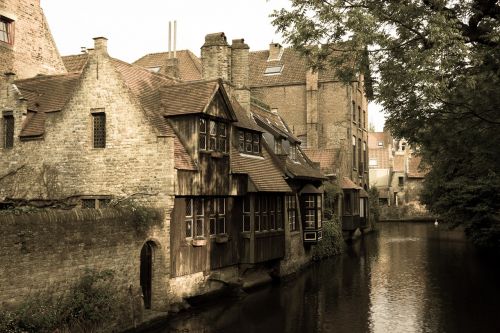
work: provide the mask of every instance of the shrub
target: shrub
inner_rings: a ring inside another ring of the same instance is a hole
[[[323,239],[317,243],[313,248],[312,252],[314,260],[317,260],[342,253],[344,248],[344,242],[342,232],[342,227],[340,222],[337,216],[333,215],[332,219],[323,221]]]

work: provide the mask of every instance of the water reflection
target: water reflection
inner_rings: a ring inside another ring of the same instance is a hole
[[[500,280],[500,271],[498,258],[480,255],[463,241],[461,233],[448,231],[444,226],[435,227],[431,224],[382,224],[378,232],[350,245],[345,254],[314,266],[292,281],[278,287],[270,287],[251,294],[241,299],[231,299],[205,305],[192,312],[182,314],[166,323],[157,333],[186,332],[207,333],[218,332],[259,333],[274,332],[431,332],[500,332],[500,292],[497,286]]]

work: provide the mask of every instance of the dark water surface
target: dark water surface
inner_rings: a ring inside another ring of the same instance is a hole
[[[240,299],[226,300],[204,305],[191,312],[182,314],[171,320],[154,333],[191,332],[201,333],[222,332],[251,333],[312,332],[500,332],[500,261],[498,257],[479,252],[464,242],[460,231],[448,231],[445,225],[421,224],[380,223],[378,231],[349,246],[344,255],[314,265],[297,278],[283,285],[265,288]]]

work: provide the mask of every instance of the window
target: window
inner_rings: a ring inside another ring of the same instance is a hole
[[[288,215],[288,222],[290,231],[297,231],[298,229],[297,221],[296,202],[295,196],[286,196],[286,203]]]
[[[208,199],[209,221],[209,232],[211,236],[215,236],[217,234],[226,234],[226,205],[225,198],[212,198]]]
[[[81,207],[85,209],[90,209],[103,208],[108,207],[111,200],[110,198],[85,198],[81,200]]]
[[[383,147],[384,146],[383,141],[378,141],[377,144],[378,147]]]
[[[261,144],[261,137],[260,133],[254,133],[246,131],[239,130],[238,135],[238,148],[240,152],[248,154],[256,155],[260,155],[261,149],[260,142]]]
[[[219,122],[214,120],[208,120],[204,118],[200,118],[199,123],[199,150],[208,150],[215,151],[224,152],[224,153],[228,151],[227,138],[227,124],[223,122]]]
[[[9,44],[13,44],[13,21],[10,19],[3,16],[0,16],[0,41]]]
[[[355,103],[356,102],[352,101],[352,121],[355,122],[356,122],[356,108]]]
[[[297,149],[295,144],[291,143],[289,149],[289,155],[290,159],[295,161],[297,156],[296,155],[296,149]]]
[[[353,165],[353,169],[356,169],[357,164],[356,157],[357,154],[356,149],[356,141],[357,141],[355,136],[353,136],[352,139],[352,147]]]
[[[92,112],[93,122],[93,147],[96,148],[105,148],[106,146],[106,120],[105,113],[103,112],[94,112],[93,114]]]
[[[261,231],[260,209],[260,199],[259,197],[255,197],[254,208],[254,220],[255,230],[256,232]]]
[[[260,135],[255,133],[253,135],[253,153],[255,154],[259,154],[260,152]]]
[[[315,227],[315,216],[316,212],[315,201],[315,196],[313,195],[306,195],[305,198],[305,229],[314,229]]]
[[[200,118],[199,127],[199,149],[202,150],[206,150],[207,148],[207,120],[203,118]]]
[[[14,142],[14,119],[13,115],[9,114],[5,114],[3,117],[3,129],[4,137],[3,144],[4,148],[8,149],[13,148]]]
[[[282,144],[281,139],[277,138],[276,138],[274,142],[274,150],[276,154],[281,154],[282,152]]]
[[[280,196],[276,197],[276,228],[280,230],[282,230],[284,226],[283,223],[283,211],[282,198],[283,197]]]
[[[366,128],[366,112],[367,111],[363,110],[363,128],[367,129]]]
[[[405,177],[402,176],[398,177],[398,185],[402,187],[403,185],[404,187],[404,178]]]
[[[276,66],[268,67],[266,68],[264,74],[267,75],[273,75],[280,74],[282,71],[283,67],[281,64],[280,66]]]
[[[359,105],[358,108],[358,124],[360,128],[362,125],[361,111],[361,107]]]
[[[363,141],[363,166],[366,168],[366,161],[368,160],[368,156],[367,145],[366,141]],[[366,173],[366,169],[365,169],[364,170]]]
[[[376,166],[378,165],[377,160],[378,159],[370,159],[369,162],[369,166]]]
[[[185,238],[199,238],[204,236],[204,199],[200,198],[186,198],[185,201],[186,204],[185,209]]]
[[[245,232],[249,232],[250,230],[250,198],[248,195],[243,198],[243,220],[242,231]]]
[[[362,148],[361,139],[358,139],[358,169],[360,174],[363,173],[363,159]]]

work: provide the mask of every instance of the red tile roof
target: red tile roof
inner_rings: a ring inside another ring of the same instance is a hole
[[[368,148],[371,149],[376,149],[387,148],[388,134],[389,133],[381,132],[369,132],[368,135]],[[383,146],[379,146],[377,142],[383,142]]]
[[[252,156],[239,153],[233,145],[231,145],[231,169],[233,173],[238,173],[247,174],[250,178],[250,179],[259,191],[268,192],[290,192],[292,191],[284,179],[283,173],[278,166],[274,164],[271,156],[265,147],[262,150],[262,157]]]
[[[80,74],[78,73],[47,76],[39,76],[28,79],[15,81],[15,84],[23,97],[27,99],[29,113],[24,126],[20,134],[22,138],[33,137],[37,137],[43,135],[45,131],[45,113],[61,111],[71,96],[79,80]]]
[[[184,81],[202,80],[202,67],[200,59],[189,50],[181,50],[176,52],[176,56],[178,60],[179,68],[179,73],[180,79]],[[162,67],[166,64],[168,57],[168,52],[163,52],[159,53],[154,53],[148,54],[135,61],[133,64],[146,68],[160,68],[160,72]]]
[[[255,131],[264,132],[262,128],[257,125],[254,120],[249,118],[246,110],[239,104],[235,98],[232,98],[231,100],[233,107],[233,109],[236,115],[237,121],[233,125],[237,127],[251,130]]]
[[[253,87],[267,86],[287,84],[305,84],[306,80],[306,73],[309,68],[307,61],[299,52],[291,48],[284,48],[282,56],[279,60],[268,61],[269,54],[268,50],[252,52],[249,53],[250,75],[250,86]],[[319,70],[318,77],[319,81],[331,81],[336,80],[333,70],[329,69]],[[279,66],[283,66],[280,74],[264,74],[266,69],[270,67],[276,67]]]
[[[87,62],[88,57],[88,53],[81,53],[83,54],[73,55],[63,56],[61,57],[65,66],[67,71],[70,72],[81,72]]]
[[[343,189],[353,189],[357,190],[362,189],[361,187],[357,185],[350,179],[346,177],[343,177],[340,181],[340,187]]]

